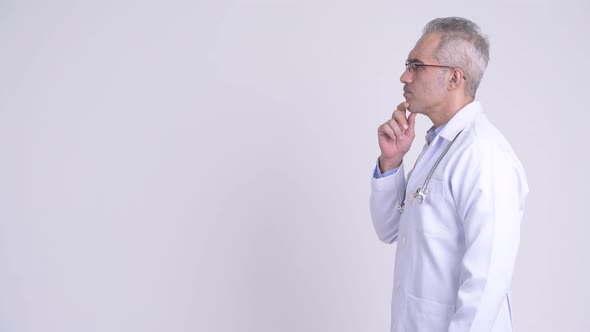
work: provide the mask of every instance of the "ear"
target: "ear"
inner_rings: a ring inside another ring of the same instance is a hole
[[[453,90],[464,85],[465,77],[460,69],[454,68],[453,68],[451,72],[451,75],[449,79],[449,85],[448,83],[449,90]]]

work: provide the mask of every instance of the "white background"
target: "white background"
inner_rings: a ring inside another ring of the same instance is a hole
[[[478,95],[492,121],[508,137],[526,169],[531,187],[513,285],[516,326],[519,331],[590,331],[587,206],[589,193],[587,146],[590,63],[589,1],[504,1],[479,4],[474,1],[348,1],[324,0],[196,1],[24,1],[0,0],[0,332],[140,331],[388,331],[394,248],[377,241],[368,212],[371,174],[378,154],[376,129],[402,100],[400,78],[405,60],[426,23],[434,17],[464,16],[478,23],[491,40],[491,61]],[[418,138],[408,159],[413,164],[429,122],[419,117]]]

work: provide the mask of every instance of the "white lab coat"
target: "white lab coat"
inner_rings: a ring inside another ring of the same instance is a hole
[[[512,331],[512,316],[510,298],[510,284],[520,238],[520,227],[528,186],[523,168],[506,139],[488,120],[478,102],[473,102],[458,112],[431,143],[425,146],[408,178],[407,189],[403,166],[394,175],[372,180],[372,193],[370,201],[372,220],[379,239],[387,243],[397,242],[392,303],[391,331],[426,332],[451,331],[500,332]],[[413,196],[417,188],[422,187],[426,177],[441,152],[462,129],[460,134],[435,171],[428,185],[429,194],[421,205]],[[406,200],[403,212],[397,210],[405,195]]]

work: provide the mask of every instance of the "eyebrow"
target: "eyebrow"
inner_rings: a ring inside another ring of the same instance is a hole
[[[423,64],[424,62],[418,59],[413,58],[409,58],[407,61],[411,63],[419,63]]]

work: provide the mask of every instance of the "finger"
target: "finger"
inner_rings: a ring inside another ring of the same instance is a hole
[[[414,136],[415,134],[415,119],[418,113],[415,113],[411,112],[408,118],[408,124],[409,126],[408,131],[408,135],[410,135]]]
[[[392,113],[392,117],[397,113],[405,113],[406,112],[409,106],[410,105],[406,102],[404,102],[400,104],[396,107],[396,110]]]
[[[395,134],[395,138],[399,140],[405,139],[403,130],[400,127],[396,119],[392,119],[388,121],[387,120],[387,124]]]
[[[406,113],[409,106],[410,105],[406,102],[402,102],[404,103],[399,104],[397,108],[394,112],[392,116],[397,121],[398,125],[402,130],[404,132],[408,129],[408,125],[406,117]]]
[[[387,136],[393,140],[395,140],[397,139],[395,133],[388,123],[387,122],[380,126],[378,131],[379,135],[383,135]]]

